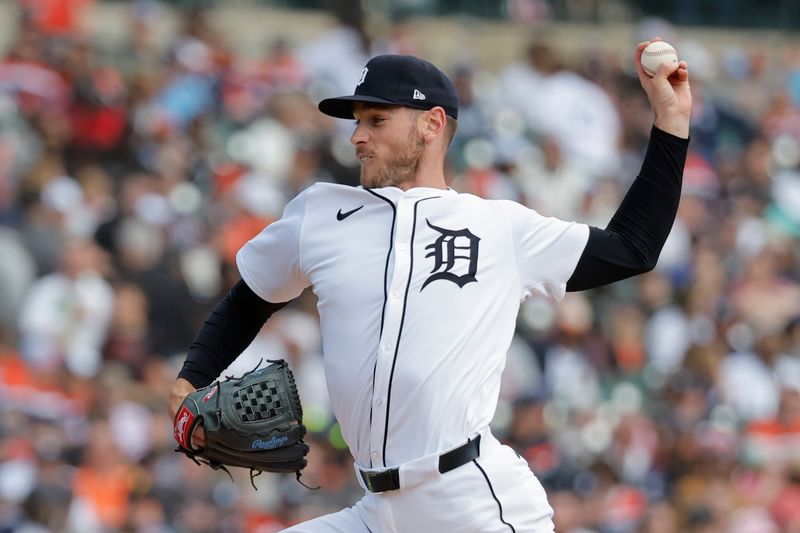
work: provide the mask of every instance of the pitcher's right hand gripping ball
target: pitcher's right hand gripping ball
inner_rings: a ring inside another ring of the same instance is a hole
[[[179,408],[173,423],[174,437],[178,444],[176,449],[195,461],[204,463],[216,470],[230,466],[250,468],[252,477],[263,472],[296,473],[299,481],[300,472],[307,464],[306,456],[310,447],[302,441],[307,429],[302,425],[302,408],[293,375],[285,361],[278,360],[264,368],[256,369],[238,378],[226,378],[188,395]],[[205,445],[201,448],[193,447],[191,435],[201,421],[205,432]]]

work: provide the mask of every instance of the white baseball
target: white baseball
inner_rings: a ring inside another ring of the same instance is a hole
[[[641,57],[641,64],[645,72],[650,76],[654,76],[661,63],[666,63],[673,67],[678,66],[678,59],[676,51],[673,46],[663,41],[656,41],[649,44],[644,50]]]

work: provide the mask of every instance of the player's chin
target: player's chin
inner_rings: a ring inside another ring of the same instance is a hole
[[[384,177],[379,173],[365,169],[364,165],[362,165],[360,175],[360,182],[363,188],[378,188],[386,186]]]

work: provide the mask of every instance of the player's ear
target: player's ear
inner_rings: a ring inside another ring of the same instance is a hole
[[[443,107],[437,106],[424,112],[421,117],[422,123],[423,135],[428,142],[443,134],[447,121],[447,117]]]

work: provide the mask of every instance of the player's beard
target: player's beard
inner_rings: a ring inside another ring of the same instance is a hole
[[[406,145],[402,150],[398,150],[389,155],[387,159],[373,168],[368,169],[366,165],[361,165],[360,181],[363,188],[377,188],[391,186],[405,188],[415,181],[424,149],[424,141],[422,136],[413,128],[409,133]]]

